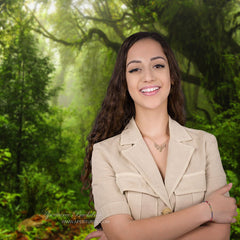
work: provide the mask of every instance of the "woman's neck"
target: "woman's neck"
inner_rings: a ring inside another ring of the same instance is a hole
[[[147,136],[152,138],[154,139],[158,139],[165,138],[169,136],[169,124],[168,126],[169,120],[169,116],[167,112],[168,111],[138,111],[140,112],[136,112],[136,115],[135,120],[138,127],[143,136]]]

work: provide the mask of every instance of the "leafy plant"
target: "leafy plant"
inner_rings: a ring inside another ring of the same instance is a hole
[[[10,149],[0,149],[0,168],[6,164],[10,159],[11,158],[11,154],[9,150]]]
[[[69,189],[65,191],[59,186],[55,183],[53,183],[52,178],[44,169],[40,170],[35,165],[31,165],[26,170],[24,167],[22,174],[19,176],[22,190],[21,197],[21,208],[26,209],[28,216],[32,216],[34,213],[43,211],[43,209],[52,209],[52,211],[58,212],[62,210],[69,209],[73,200],[75,199],[74,192],[73,190]]]

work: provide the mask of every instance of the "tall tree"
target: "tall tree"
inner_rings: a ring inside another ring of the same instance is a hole
[[[18,24],[12,24],[9,35],[11,38],[5,39],[4,47],[2,51],[0,71],[0,114],[4,117],[5,121],[0,127],[0,144],[2,148],[9,148],[12,153],[13,163],[6,168],[8,172],[13,174],[17,178],[13,187],[17,193],[19,190],[19,181],[18,177],[21,172],[23,165],[26,163],[32,162],[38,158],[38,150],[40,142],[40,131],[43,127],[42,114],[48,112],[49,106],[48,102],[50,95],[48,87],[50,80],[50,75],[53,71],[53,67],[50,63],[48,58],[41,56],[36,47],[36,40],[29,31],[29,21],[24,21],[23,13],[19,10],[18,15]]]

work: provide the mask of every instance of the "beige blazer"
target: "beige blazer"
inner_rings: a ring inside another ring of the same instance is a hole
[[[112,215],[119,214],[129,214],[135,219],[141,219],[161,215],[163,210],[167,207],[174,211],[182,209],[201,202],[212,192],[226,184],[226,177],[222,165],[219,153],[216,139],[213,135],[203,131],[187,128],[182,126],[175,121],[169,118],[170,139],[169,144],[165,181],[163,181],[157,166],[133,118],[122,132],[122,133],[99,143],[95,144],[92,156],[92,187],[96,212],[95,227],[99,225],[104,219]]]

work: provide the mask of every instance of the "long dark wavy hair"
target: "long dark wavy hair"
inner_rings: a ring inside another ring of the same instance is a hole
[[[88,145],[86,149],[86,155],[84,163],[83,173],[82,175],[83,189],[91,189],[91,161],[93,146],[96,143],[121,133],[132,117],[135,117],[135,108],[134,103],[128,92],[126,78],[126,63],[128,51],[133,45],[133,44],[142,39],[150,38],[160,43],[166,57],[167,57],[170,71],[171,85],[171,89],[168,98],[168,113],[170,117],[178,122],[183,126],[185,122],[184,99],[181,87],[180,76],[180,71],[173,52],[168,44],[160,34],[153,32],[138,32],[127,38],[123,43],[118,53],[113,73],[109,83],[106,95],[91,131],[88,137]]]

